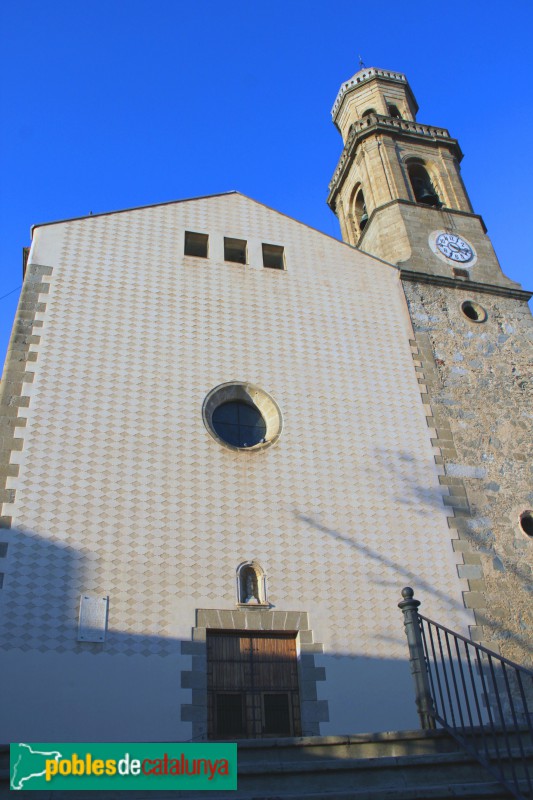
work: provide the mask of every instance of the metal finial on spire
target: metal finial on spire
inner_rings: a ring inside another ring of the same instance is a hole
[[[359,67],[362,69],[364,69],[366,66],[363,60],[361,55],[359,55]]]

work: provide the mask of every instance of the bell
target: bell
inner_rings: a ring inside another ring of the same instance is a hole
[[[362,215],[359,221],[359,226],[361,231],[363,230],[367,223],[369,218],[366,210],[366,206],[364,206]]]
[[[437,206],[439,203],[439,199],[437,195],[431,187],[423,185],[417,194],[417,202],[431,206]]]

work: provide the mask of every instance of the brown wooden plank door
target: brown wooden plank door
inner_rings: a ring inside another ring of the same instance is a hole
[[[300,708],[296,645],[296,633],[217,631],[207,631],[207,659],[208,723],[209,739],[262,738],[301,735]]]

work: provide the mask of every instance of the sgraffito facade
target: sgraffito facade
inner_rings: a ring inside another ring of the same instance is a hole
[[[404,76],[371,74],[342,93],[333,110],[351,137],[345,102],[356,103],[360,88],[389,103],[363,116],[373,131],[362,144],[377,157],[366,161],[351,139],[329,199],[339,214],[345,242],[337,241],[236,192],[35,226],[23,291],[2,382],[2,498],[0,625],[3,707],[1,741],[101,740],[147,741],[333,734],[415,728],[416,716],[401,615],[396,607],[402,586],[413,584],[427,614],[450,627],[500,646],[510,657],[523,662],[532,628],[528,598],[532,543],[519,516],[533,505],[528,488],[526,355],[531,324],[525,293],[496,270],[480,221],[466,205],[457,214],[475,228],[452,227],[443,199],[431,205],[412,197],[381,198],[378,173],[384,136],[403,136],[402,115],[417,113]],[[441,249],[459,240],[467,259],[456,276]],[[412,176],[418,191],[438,192],[423,181],[433,168],[417,160]],[[400,261],[378,244],[399,221],[395,236]],[[441,135],[443,164],[457,156],[457,144]],[[486,321],[473,320],[468,302],[487,311]],[[465,204],[458,179],[449,181]],[[27,715],[16,698],[25,691]],[[456,240],[438,238],[453,229]]]

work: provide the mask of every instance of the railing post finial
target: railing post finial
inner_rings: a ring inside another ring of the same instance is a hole
[[[414,590],[410,587],[404,587],[401,592],[403,599],[398,605],[404,615],[404,624],[408,643],[410,664],[415,686],[416,703],[422,729],[435,729],[434,708],[424,651],[418,611],[421,602],[414,598]]]

